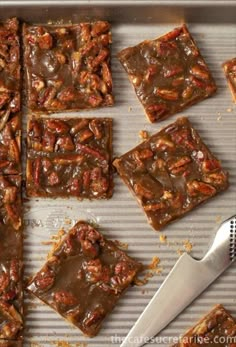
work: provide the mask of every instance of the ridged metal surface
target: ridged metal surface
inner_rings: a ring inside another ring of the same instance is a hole
[[[59,199],[54,200],[32,199],[25,204],[25,268],[25,276],[27,277],[39,269],[43,263],[50,246],[41,243],[46,241],[63,226],[68,229],[65,219],[89,219],[98,223],[102,232],[113,240],[118,239],[129,244],[128,253],[148,265],[154,255],[161,258],[162,275],[152,277],[148,284],[142,287],[134,287],[129,289],[105,323],[97,338],[89,339],[85,337],[76,329],[72,327],[49,308],[26,294],[25,347],[60,346],[56,341],[66,341],[71,343],[70,347],[76,347],[85,343],[87,347],[110,346],[118,346],[122,339],[128,332],[178,258],[177,250],[183,247],[183,241],[187,239],[193,243],[192,256],[201,257],[207,249],[220,222],[236,213],[236,108],[232,101],[221,67],[223,61],[236,55],[236,25],[226,25],[222,22],[216,25],[207,24],[201,25],[189,23],[189,28],[209,65],[218,85],[218,91],[215,96],[184,111],[181,115],[188,116],[214,154],[222,160],[223,166],[230,172],[230,187],[227,192],[223,193],[163,230],[169,244],[160,243],[159,234],[151,229],[136,202],[118,177],[115,178],[114,197],[110,201],[90,202],[80,202],[74,199],[65,200]],[[154,38],[173,28],[173,24],[163,25],[154,24],[150,25],[122,25],[122,17],[121,24],[113,26],[112,65],[116,103],[114,107],[95,111],[77,113],[76,116],[108,116],[114,118],[114,155],[120,155],[139,143],[138,133],[142,128],[153,133],[176,119],[179,115],[174,116],[160,124],[149,124],[129,82],[126,75],[115,56],[120,49],[137,43],[146,38]],[[177,337],[193,324],[216,303],[222,303],[236,317],[236,266],[234,265],[224,274],[170,325],[158,336],[163,338],[152,346],[162,346],[171,344],[171,338]],[[186,282],[186,286],[192,285]]]

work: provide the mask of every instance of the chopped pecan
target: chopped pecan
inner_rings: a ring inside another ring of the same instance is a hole
[[[198,64],[197,64],[193,66],[192,66],[190,70],[191,72],[194,76],[203,80],[209,80],[209,72],[203,67]]]
[[[37,274],[34,280],[36,286],[42,291],[50,289],[53,285],[55,280],[55,276],[54,271],[46,267],[45,269]]]
[[[7,273],[2,271],[0,274],[0,293],[3,293],[6,289],[8,286],[10,282],[10,279],[8,274]]]
[[[53,173],[52,171],[48,177],[48,183],[50,186],[54,186],[59,184],[60,183],[60,179],[58,175],[54,170]]]
[[[172,174],[177,174],[183,171],[184,169],[185,171],[185,165],[190,163],[192,161],[190,157],[186,156],[183,156],[173,163],[169,165],[169,169]]]
[[[161,137],[157,139],[156,144],[156,148],[159,150],[163,151],[170,150],[174,149],[174,144],[170,139],[166,137],[164,138],[165,137]]]
[[[106,160],[106,157],[101,153],[100,152],[100,151],[94,149],[88,146],[80,144],[81,143],[77,143],[76,146],[77,150],[81,151],[82,153],[87,154],[93,157],[102,161]]]
[[[70,86],[68,87],[66,87],[62,89],[58,95],[58,99],[62,102],[70,102],[76,99],[76,91],[74,87]]]
[[[196,196],[200,194],[202,194],[208,196],[212,196],[216,193],[216,189],[211,185],[200,181],[195,180],[193,181],[187,182],[187,191],[190,196]]]
[[[109,187],[109,183],[107,179],[108,178],[102,177],[99,179],[91,181],[90,188],[93,194],[94,195],[96,196],[104,193],[107,192],[107,191]]]
[[[161,210],[166,208],[166,203],[164,202],[161,202],[157,203],[144,205],[144,210],[147,212],[152,211]]]
[[[48,33],[44,33],[43,35],[38,38],[38,43],[40,48],[43,49],[48,49],[52,48],[53,43],[53,39],[51,35]]]
[[[57,141],[56,142],[55,147],[55,151],[61,150],[66,151],[73,151],[75,148],[75,146],[71,137],[69,136],[71,135],[67,135],[65,136],[59,137]]]
[[[221,165],[219,161],[215,159],[207,159],[202,162],[202,170],[205,172],[210,172],[215,171],[221,168]]]
[[[56,140],[56,135],[47,129],[44,132],[42,139],[42,146],[45,151],[49,152],[53,152]],[[37,146],[38,148],[40,147],[38,146]]]
[[[49,119],[51,120],[47,120],[46,125],[47,123],[47,127],[51,130],[50,131],[54,132],[58,134],[64,134],[68,133],[69,129],[69,127],[65,122],[58,119]]]
[[[12,202],[16,201],[17,197],[17,187],[13,186],[10,186],[5,188],[4,193],[3,200],[2,198],[3,203],[14,203]]]
[[[102,126],[101,122],[97,119],[93,119],[89,124],[89,127],[93,133],[96,139],[101,139],[103,135]]]
[[[94,135],[93,132],[88,129],[84,129],[86,130],[81,131],[79,135],[77,136],[77,140],[80,142],[86,142],[86,141],[91,139]]]
[[[98,307],[93,311],[89,312],[88,316],[87,317],[84,321],[84,325],[88,327],[92,326],[93,325],[98,325],[103,319],[105,315],[105,310],[102,308]]]
[[[158,88],[156,91],[157,95],[161,97],[162,99],[166,100],[175,101],[179,99],[179,95],[178,91],[170,89],[162,89]]]
[[[92,25],[91,35],[93,36],[97,36],[102,34],[108,31],[110,27],[110,24],[108,22],[102,21],[98,21]]]
[[[11,261],[10,266],[10,279],[15,282],[18,282],[19,280],[19,261],[15,259]]]
[[[171,65],[171,66],[167,68],[168,67],[165,67],[164,72],[164,77],[168,78],[171,77],[178,75],[178,74],[183,72],[183,67],[181,65],[177,65],[175,66]]]
[[[61,290],[54,293],[54,300],[57,304],[65,306],[73,306],[77,304],[77,300],[75,296],[71,293],[66,291]]]

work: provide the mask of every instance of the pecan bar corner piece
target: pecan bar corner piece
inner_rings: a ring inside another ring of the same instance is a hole
[[[123,49],[117,56],[123,66],[135,90],[137,97],[142,104],[148,119],[152,122],[160,121],[212,95],[216,90],[216,86],[213,78],[197,46],[188,30],[185,24],[183,26],[176,28],[170,32],[154,40],[146,40],[135,46]]]
[[[52,252],[50,257],[41,270],[33,277],[28,286],[28,290],[37,297],[56,311],[67,320],[76,326],[86,335],[91,337],[97,335],[103,320],[112,310],[120,297],[133,281],[137,273],[141,268],[141,264],[131,258],[123,251],[118,248],[115,243],[104,238],[102,234],[91,225],[83,221],[79,221],[68,233]]]
[[[233,318],[221,304],[218,304],[213,307],[211,311],[209,312],[196,323],[196,325],[186,331],[181,337],[179,342],[172,347],[181,347],[186,346],[190,347],[207,346],[222,346],[235,347],[236,343],[236,323]]]
[[[227,61],[222,64],[223,69],[228,83],[229,88],[231,92],[234,103],[236,103],[236,58],[234,58],[232,59]]]

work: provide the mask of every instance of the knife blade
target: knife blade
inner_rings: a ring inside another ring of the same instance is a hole
[[[234,221],[234,225],[236,230],[236,216],[233,216],[222,224],[218,230],[213,243],[210,249],[202,260],[196,260],[186,253],[181,256],[160,287],[123,342],[120,347],[141,347],[146,343],[164,328],[198,296],[227,268],[228,268],[235,259],[230,257],[230,249],[232,249],[231,241],[232,221]]]

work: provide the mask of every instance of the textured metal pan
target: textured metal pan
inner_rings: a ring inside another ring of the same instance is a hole
[[[81,218],[90,219],[100,224],[102,230],[110,239],[118,239],[123,242],[128,242],[130,255],[147,264],[156,254],[161,260],[160,267],[164,268],[161,274],[150,279],[149,283],[143,287],[134,287],[129,290],[105,323],[98,337],[91,339],[85,337],[77,330],[71,327],[46,306],[26,295],[26,314],[25,347],[48,347],[52,346],[67,347],[87,346],[91,347],[106,346],[118,346],[161,283],[177,259],[179,249],[183,249],[184,240],[190,240],[193,244],[192,255],[200,258],[205,252],[220,222],[236,212],[236,108],[232,101],[221,67],[222,62],[236,55],[236,26],[233,22],[236,10],[235,1],[214,1],[214,7],[212,1],[199,2],[176,1],[171,9],[161,0],[158,5],[140,2],[140,6],[135,2],[128,2],[122,7],[118,1],[107,2],[93,1],[89,6],[87,2],[73,2],[53,4],[43,1],[39,3],[26,1],[0,2],[1,18],[17,15],[23,20],[46,23],[50,20],[78,21],[89,17],[107,19],[113,22],[112,64],[116,102],[114,107],[90,112],[81,112],[80,116],[108,116],[114,118],[114,155],[119,155],[136,145],[140,140],[138,134],[142,128],[152,133],[176,119],[177,115],[159,124],[149,124],[128,80],[116,57],[116,53],[123,48],[137,43],[144,39],[159,36],[185,20],[189,23],[189,28],[209,65],[218,85],[218,91],[215,96],[187,110],[180,114],[188,116],[209,147],[222,161],[223,165],[230,173],[230,186],[229,190],[165,229],[164,233],[167,237],[167,244],[162,244],[159,239],[159,234],[151,229],[140,209],[128,190],[116,176],[115,181],[114,197],[110,201],[90,202],[80,202],[73,199],[61,200],[32,199],[25,203],[25,273],[26,277],[38,270],[42,264],[50,247],[41,242],[48,240],[63,226],[68,229],[67,219],[76,220]],[[223,275],[167,328],[160,335],[154,346],[162,346],[167,345],[216,303],[222,303],[236,316],[236,267],[234,265]],[[66,340],[70,345],[61,342]]]

